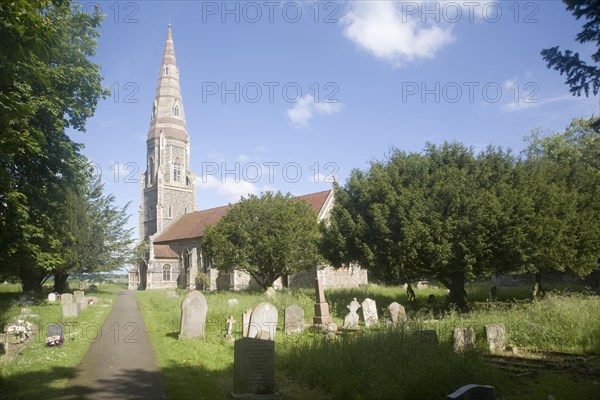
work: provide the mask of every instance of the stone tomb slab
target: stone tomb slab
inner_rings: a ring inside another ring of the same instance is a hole
[[[475,340],[476,340],[474,331],[472,327],[466,328],[455,328],[453,332],[453,344],[455,352],[460,353],[466,351],[475,349]]]
[[[490,351],[503,350],[506,344],[506,329],[504,324],[500,323],[494,323],[496,324],[485,325],[484,329],[485,331],[486,338],[488,342]]]
[[[207,310],[207,302],[203,295],[199,291],[195,290],[189,292],[184,298],[181,304],[181,314],[179,339],[198,338],[205,338],[205,330]]]
[[[291,305],[285,309],[284,314],[284,326],[285,334],[298,334],[303,332],[304,328],[304,310],[300,307],[296,305]]]
[[[391,319],[394,326],[398,325],[407,321],[407,318],[405,308],[397,302],[393,302],[388,306],[388,310],[390,314]]]
[[[275,389],[275,345],[274,341],[249,338],[240,338],[234,342],[234,390],[232,394],[233,398],[269,398],[277,396]]]

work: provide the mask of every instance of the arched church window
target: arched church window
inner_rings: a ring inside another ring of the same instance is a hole
[[[163,266],[163,275],[162,280],[165,281],[170,281],[171,279],[171,266],[168,264],[167,264]]]
[[[167,65],[165,68],[165,74],[168,75],[169,75],[169,68]]]
[[[171,218],[172,218],[172,206],[169,206],[168,211],[168,217]]]
[[[149,165],[148,169],[149,173],[149,181],[152,186],[154,183],[154,179],[155,173],[154,168],[155,170],[154,161],[154,160],[151,156],[149,160]]]
[[[181,180],[181,163],[179,159],[176,159],[174,164],[173,173],[173,178],[175,182],[180,182]]]
[[[175,104],[175,106],[173,108],[173,115],[177,117],[179,116],[179,108],[177,104]]]

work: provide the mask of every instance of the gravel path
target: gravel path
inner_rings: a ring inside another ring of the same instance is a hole
[[[98,340],[92,344],[81,362],[76,369],[75,376],[69,383],[65,389],[63,399],[165,399],[165,392],[161,380],[161,376],[143,319],[133,291],[123,291],[118,293],[113,307],[101,328]]]

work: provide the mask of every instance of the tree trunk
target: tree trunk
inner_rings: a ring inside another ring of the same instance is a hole
[[[69,274],[69,273],[61,271],[56,271],[54,275],[54,291],[59,293],[63,293],[66,289],[66,284]]]
[[[22,267],[19,271],[19,277],[22,284],[23,292],[27,292],[32,291],[36,293],[42,293],[42,282],[46,274],[43,272],[30,269],[26,267]]]
[[[439,281],[443,284],[449,289],[448,302],[450,304],[454,304],[459,310],[464,311],[468,310],[467,298],[465,286],[465,277],[461,274],[457,274],[447,279]]]
[[[533,298],[539,298],[544,296],[545,295],[545,291],[542,285],[542,273],[539,271],[535,273],[535,282],[534,286],[532,290],[532,294]]]

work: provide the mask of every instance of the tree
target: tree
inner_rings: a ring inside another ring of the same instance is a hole
[[[73,142],[64,131],[69,127],[83,131],[85,122],[94,112],[98,100],[109,93],[101,87],[100,67],[89,60],[95,51],[101,14],[98,10],[90,14],[81,12],[79,7],[62,0],[14,0],[0,5],[0,96],[0,203],[0,261],[6,274],[20,277],[24,290],[40,291],[42,278],[63,262],[60,252],[61,239],[58,235],[60,222],[57,218],[64,194],[61,189],[70,185],[81,166],[80,145]]]
[[[271,286],[279,277],[316,267],[320,261],[318,246],[320,236],[316,214],[309,204],[288,194],[267,192],[260,197],[251,195],[233,206],[228,212],[215,226],[209,226],[202,242],[214,266],[222,270],[238,269],[247,272],[265,289]]]
[[[501,245],[495,242],[496,236],[505,229],[507,209],[501,199],[508,187],[513,161],[508,151],[490,147],[476,157],[473,150],[457,143],[445,143],[440,147],[428,143],[423,154],[411,153],[393,150],[385,161],[372,163],[367,172],[354,170],[345,188],[336,188],[336,202],[329,227],[323,227],[325,256],[334,264],[357,262],[368,269],[374,276],[384,280],[423,277],[435,278],[450,290],[449,301],[461,308],[466,308],[465,280],[484,275],[502,266]]]
[[[547,63],[547,67],[559,71],[561,75],[566,74],[567,78],[566,82],[570,87],[570,92],[574,95],[580,96],[582,92],[589,97],[590,90],[596,96],[600,89],[600,68],[593,65],[589,65],[579,57],[579,53],[574,53],[570,50],[566,50],[564,54],[559,49],[559,45],[551,48],[542,50],[541,54],[543,58]],[[576,37],[577,41],[581,43],[591,42],[596,44],[597,50],[591,57],[593,62],[597,64],[600,63],[600,0],[562,0],[567,6],[567,10],[572,12],[576,19],[584,17],[587,21],[583,26],[583,30]]]
[[[511,244],[508,249],[516,260],[515,270],[534,273],[536,278],[535,294],[543,294],[542,275],[545,271],[570,271],[583,278],[599,265],[600,253],[600,163],[600,136],[592,127],[598,123],[597,119],[587,120],[575,119],[564,133],[543,136],[537,130],[527,139],[528,143],[517,166],[518,175],[514,218],[508,239]]]

